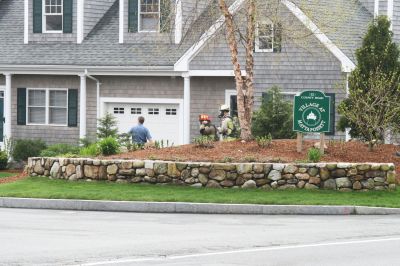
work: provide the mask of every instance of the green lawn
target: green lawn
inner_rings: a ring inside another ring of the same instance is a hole
[[[202,189],[186,187],[137,184],[121,184],[102,182],[72,182],[61,180],[51,180],[47,178],[39,177],[33,177],[17,182],[0,185],[0,197],[15,197],[38,198],[65,199],[107,200],[126,201],[180,202],[199,202],[251,204],[276,204],[281,205],[285,204],[308,205],[358,205],[367,206],[400,207],[400,190],[389,192],[378,191],[366,192],[357,192],[345,193],[334,191],[307,191],[303,190],[289,191],[273,191],[230,189]]]
[[[3,178],[4,178],[17,175],[17,173],[12,173],[4,172],[0,172],[0,179]]]

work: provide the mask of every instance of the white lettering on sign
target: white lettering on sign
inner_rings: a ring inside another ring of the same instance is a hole
[[[316,108],[322,113],[326,112],[324,108],[319,106],[321,105],[320,104],[314,103],[310,103],[302,105],[299,109],[300,112],[302,112],[306,109],[310,107],[312,107]]]

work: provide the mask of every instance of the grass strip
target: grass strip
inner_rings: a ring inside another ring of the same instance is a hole
[[[73,182],[62,180],[53,180],[43,177],[32,177],[12,183],[4,184],[0,185],[0,197],[46,198],[49,199],[73,199],[96,200],[133,201],[170,202],[226,203],[245,204],[302,205],[351,205],[366,206],[389,207],[400,208],[400,190],[390,191],[351,192],[326,191],[322,190],[318,191],[297,190],[285,191],[265,191],[258,189],[251,190],[237,189],[212,189],[196,188],[167,185],[129,184],[119,184],[108,182],[87,182],[85,181]]]
[[[2,172],[0,172],[0,179],[3,178],[12,177],[10,176],[15,176],[18,174],[16,173]]]

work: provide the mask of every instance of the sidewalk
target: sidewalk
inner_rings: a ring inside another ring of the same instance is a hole
[[[88,211],[130,212],[153,213],[180,213],[203,214],[216,214],[271,215],[400,215],[400,208],[385,208],[373,207],[351,206],[325,206],[269,205],[235,204],[190,203],[176,202],[142,202],[120,201],[77,200],[49,199],[8,198],[0,198],[0,208],[18,208],[41,209],[67,210]]]

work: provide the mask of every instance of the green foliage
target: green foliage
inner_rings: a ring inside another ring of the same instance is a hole
[[[256,141],[259,147],[264,148],[270,147],[272,143],[272,136],[270,132],[267,136],[260,136],[256,137]]]
[[[210,136],[200,136],[196,138],[195,137],[194,142],[196,147],[207,148],[214,148],[214,138]]]
[[[311,162],[315,163],[320,162],[322,155],[319,149],[315,148],[310,148],[308,151],[307,155],[308,157],[308,161]]]
[[[19,139],[15,141],[15,145],[12,154],[13,159],[16,161],[25,161],[30,157],[36,157],[40,155],[41,151],[42,151],[47,148],[47,146],[45,142],[41,140],[40,140]]]
[[[100,154],[99,148],[97,144],[95,143],[93,143],[86,147],[81,148],[79,153],[81,156],[88,157],[94,157]]]
[[[111,114],[107,113],[104,117],[99,119],[99,125],[97,129],[97,135],[99,139],[101,139],[109,137],[117,138],[118,129],[117,128],[117,121],[115,117]]]
[[[101,154],[106,156],[111,155],[117,154],[119,152],[120,146],[119,142],[115,138],[111,137],[107,137],[98,142],[98,146]]]
[[[290,139],[295,137],[295,134],[292,129],[293,125],[292,104],[289,102],[284,100],[279,87],[274,86],[267,93],[267,99],[263,99],[262,103],[259,110],[254,113],[252,125],[252,132],[253,136],[258,137],[267,136],[269,133],[275,139]]]
[[[80,145],[83,147],[87,147],[94,143],[94,142],[87,138],[81,138],[79,141]]]
[[[0,151],[0,170],[4,170],[7,169],[8,161],[9,158],[8,157],[7,153],[4,151]]]
[[[228,156],[225,156],[222,160],[223,163],[229,163],[233,161],[233,158]]]
[[[48,147],[45,150],[41,151],[40,156],[45,157],[54,157],[59,156],[63,154],[79,154],[79,147],[73,145],[61,143],[59,144],[55,144]]]
[[[165,140],[161,140],[159,141],[155,141],[154,143],[154,147],[157,149],[161,149],[171,147],[175,146],[174,145],[174,144],[172,141],[170,144],[169,140],[163,141]],[[210,137],[209,135],[208,137]]]
[[[8,157],[12,156],[15,146],[16,141],[14,140],[16,139],[10,138],[5,137],[4,140],[4,150],[6,153]]]

